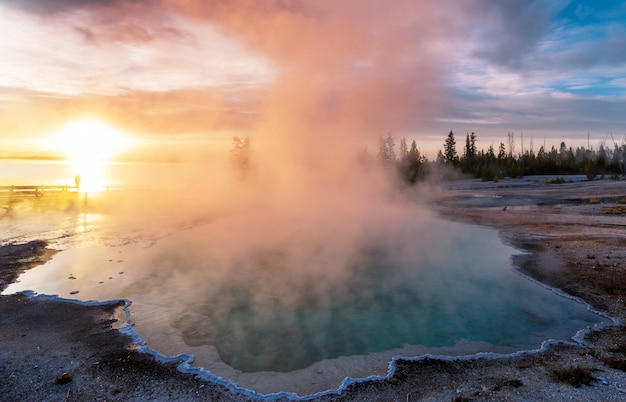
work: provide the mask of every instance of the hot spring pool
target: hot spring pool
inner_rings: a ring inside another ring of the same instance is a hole
[[[511,256],[520,252],[503,243],[495,230],[443,220],[431,214],[421,214],[418,220],[395,226],[393,231],[366,228],[368,235],[344,244],[340,239],[328,247],[325,235],[303,244],[297,232],[269,241],[246,242],[214,221],[156,239],[141,238],[118,244],[64,250],[43,266],[28,271],[3,293],[7,294],[25,290],[83,300],[131,299],[130,314],[134,329],[150,347],[166,355],[190,353],[196,357],[195,364],[242,387],[265,393],[291,390],[302,395],[337,388],[346,376],[384,375],[393,356],[416,356],[426,353],[453,355],[538,349],[546,339],[570,340],[580,329],[607,321],[580,303],[561,296],[519,274],[511,265]]]

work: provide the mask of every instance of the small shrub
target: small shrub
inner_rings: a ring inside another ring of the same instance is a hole
[[[591,370],[580,366],[562,370],[555,370],[553,373],[553,378],[555,381],[562,382],[566,383],[578,388],[582,385],[590,386],[597,378],[593,376]]]
[[[506,387],[512,387],[517,388],[522,386],[523,384],[524,383],[520,380],[516,379],[511,379],[513,380],[508,380],[500,384],[496,385],[493,389],[493,391],[498,391],[503,388]]]
[[[595,163],[590,160],[585,164],[584,169],[583,169],[586,176],[589,181],[595,180],[597,175],[597,168]]]
[[[63,373],[55,377],[54,383],[57,384],[66,384],[72,381],[73,381],[73,377],[71,374],[65,373]]]
[[[621,344],[613,348],[608,349],[609,352],[614,353],[621,353],[626,354],[626,344]]]
[[[592,349],[593,350],[589,350],[586,354],[587,355],[595,358],[599,358],[598,353],[597,351]],[[582,354],[582,356],[585,356],[585,354]]]
[[[622,359],[608,358],[604,359],[603,358],[603,363],[607,365],[609,367],[626,372],[626,360]]]
[[[565,183],[565,179],[563,177],[557,176],[557,177],[551,180],[546,179],[544,182],[544,184],[561,184]]]

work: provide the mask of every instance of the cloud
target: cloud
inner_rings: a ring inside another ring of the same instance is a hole
[[[451,130],[458,135],[473,131],[477,134],[479,148],[486,148],[493,143],[506,142],[507,133],[516,132],[519,139],[522,132],[528,148],[530,139],[534,136],[536,152],[538,148],[538,139],[545,140],[548,148],[553,145],[557,146],[562,141],[573,146],[587,146],[587,133],[591,132],[592,145],[597,146],[598,142],[604,139],[608,133],[623,133],[626,125],[626,118],[622,111],[625,97],[586,97],[569,93],[555,92],[506,98],[484,94],[459,92],[455,94],[455,102],[449,104],[443,114],[442,121],[429,127],[430,131],[439,131],[442,145],[446,133]]]
[[[65,12],[69,10],[83,8],[92,8],[111,7],[123,3],[133,3],[138,4],[147,2],[143,0],[31,0],[27,1],[15,0],[3,0],[2,3],[8,6],[25,11],[41,15],[50,15]]]
[[[624,78],[619,78],[611,80],[609,83],[609,85],[616,87],[620,87],[624,89],[626,89],[626,77],[622,77]]]
[[[168,39],[182,37],[189,39],[184,30],[173,26],[172,22],[165,12],[157,6],[154,1],[138,0],[51,0],[31,1],[25,2],[9,0],[4,3],[12,8],[43,17],[46,22],[62,19],[71,26],[90,43],[110,41],[117,42],[146,42],[158,39]]]
[[[11,61],[0,66],[0,85],[27,88],[36,91],[78,96],[82,94],[108,95],[113,96],[131,91],[148,91],[159,92],[184,89],[221,88],[240,86],[246,91],[251,87],[262,85],[271,77],[271,68],[265,59],[245,49],[236,41],[225,38],[212,27],[158,10],[127,9],[123,8],[95,14],[82,9],[75,9],[43,20],[30,14],[8,9],[0,14],[0,22],[6,35],[0,37],[0,58]],[[18,42],[11,38],[22,38]]]
[[[470,38],[471,55],[493,66],[499,66],[516,71],[539,70],[549,68],[565,69],[570,68],[587,68],[595,65],[610,64],[622,64],[626,59],[626,35],[624,22],[619,22],[623,15],[618,11],[598,11],[580,4],[571,14],[567,10],[568,2],[556,2],[511,0],[496,2],[477,0],[470,4],[465,28]],[[589,20],[584,25],[572,18]]]
[[[438,7],[435,2],[398,1],[391,5],[385,2],[325,1],[295,3],[272,1],[250,3],[246,1],[212,2],[196,1],[171,1],[164,3],[177,12],[215,24],[224,34],[240,39],[248,47],[266,56],[276,65],[277,73],[270,86],[259,133],[269,133],[263,143],[272,142],[273,148],[308,149],[328,149],[321,144],[331,144],[341,153],[353,149],[355,140],[373,138],[390,131],[419,126],[421,122],[436,114],[441,94],[438,89],[439,77],[436,52],[432,45],[443,33],[443,25],[437,15]]]
[[[82,35],[86,42],[94,45],[100,43],[115,42],[141,43],[166,40],[178,41],[193,41],[193,36],[181,29],[170,26],[149,26],[132,22],[122,21],[117,20],[113,23],[106,22],[106,23],[93,24],[93,20],[73,27],[78,33]]]
[[[492,64],[518,70],[526,67],[525,60],[528,55],[535,51],[539,43],[550,27],[551,18],[558,9],[542,1],[510,0],[494,2],[483,0],[479,0],[472,3],[474,7],[469,9],[471,14],[466,27],[476,42],[474,55]]]
[[[551,96],[558,99],[572,99],[576,97],[574,94],[567,92],[556,91],[552,93]]]
[[[599,66],[623,66],[626,62],[626,25],[609,24],[601,27],[590,26],[581,30],[574,36],[561,38],[556,42],[558,46],[553,46],[536,56],[535,64],[537,68],[568,69],[589,69]]]
[[[578,4],[576,7],[575,13],[578,18],[582,19],[592,15],[594,13],[594,9],[592,7],[586,6],[582,4]]]

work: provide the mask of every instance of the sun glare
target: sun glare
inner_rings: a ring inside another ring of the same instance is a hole
[[[93,119],[84,119],[75,121],[61,128],[58,132],[50,141],[51,148],[66,155],[74,165],[77,177],[76,184],[82,192],[92,192],[101,189],[109,184],[106,173],[106,163],[117,155],[133,146],[136,141],[130,136],[100,121]]]

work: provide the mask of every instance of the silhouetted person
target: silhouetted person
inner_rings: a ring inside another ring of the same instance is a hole
[[[79,191],[81,180],[81,176],[79,175],[78,174],[75,178],[76,191]]]

